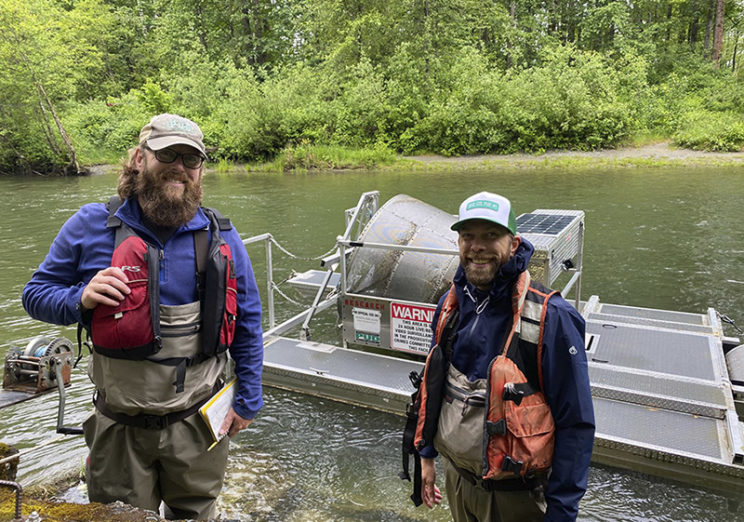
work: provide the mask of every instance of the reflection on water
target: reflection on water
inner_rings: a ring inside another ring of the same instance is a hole
[[[539,208],[583,209],[587,214],[582,297],[598,293],[602,301],[702,313],[711,305],[744,325],[744,261],[739,208],[744,185],[741,169],[648,169],[595,172],[536,171],[447,173],[393,172],[298,175],[208,174],[205,180],[205,204],[220,208],[245,237],[268,232],[300,258],[295,260],[274,249],[275,279],[281,281],[295,271],[318,268],[318,262],[305,259],[326,252],[344,228],[343,211],[355,205],[362,191],[381,190],[380,202],[403,192],[452,213],[462,199],[483,189],[510,196],[520,213]],[[401,417],[278,390],[266,389],[266,406],[252,426],[232,441],[226,484],[218,505],[225,517],[246,520],[289,521],[365,521],[450,520],[446,509],[414,509],[409,499],[411,484],[399,480]],[[55,179],[0,178],[2,220],[0,224],[0,356],[10,344],[23,345],[36,334],[63,335],[74,341],[75,329],[32,322],[21,309],[20,292],[62,223],[85,201],[106,201],[115,190],[115,173],[87,178]],[[581,505],[581,520],[744,520],[743,494],[723,494],[622,470],[593,465],[590,472],[588,492]],[[38,447],[55,437],[57,394],[52,394],[0,410],[0,440],[22,449]],[[87,452],[80,436],[40,447],[22,459],[18,479],[26,486],[79,470]],[[90,409],[91,388],[82,368],[74,370],[72,387],[68,391],[66,424],[80,424]],[[323,313],[312,331],[314,341],[338,342],[334,311]],[[249,247],[261,290],[265,290],[263,247]],[[277,297],[277,322],[294,315],[300,308]],[[282,289],[294,299],[301,298],[283,285]]]

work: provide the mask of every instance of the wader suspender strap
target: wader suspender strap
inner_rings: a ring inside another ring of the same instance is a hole
[[[205,291],[205,280],[204,273],[208,251],[208,243],[207,230],[203,229],[195,232],[193,234],[198,295],[200,302],[203,300]],[[177,357],[162,359],[148,359],[157,363],[176,367],[176,381],[173,383],[176,388],[176,392],[180,393],[184,391],[185,377],[187,368],[192,366],[206,359],[200,354],[195,357]]]
[[[198,299],[203,304],[206,294],[206,268],[209,251],[209,241],[207,228],[193,232]],[[175,383],[177,393],[183,392],[186,372],[187,368],[204,361],[210,357],[202,352],[193,357],[180,357],[152,360],[158,363],[176,367],[176,379]],[[209,227],[216,222],[217,226],[212,228],[212,234],[218,234],[218,230],[230,230],[232,226],[230,220],[223,217],[215,208],[201,207],[210,222]],[[202,321],[205,319],[202,313]]]

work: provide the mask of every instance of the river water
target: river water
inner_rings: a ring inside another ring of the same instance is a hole
[[[603,302],[702,313],[710,306],[744,324],[744,245],[742,241],[741,204],[744,188],[744,168],[641,168],[589,170],[451,170],[445,171],[398,171],[276,175],[239,172],[207,173],[204,180],[205,204],[221,208],[245,238],[268,231],[298,258],[291,258],[274,249],[275,280],[282,281],[292,273],[319,267],[311,258],[327,252],[344,228],[344,210],[355,205],[363,191],[379,190],[381,203],[402,192],[455,214],[460,200],[482,189],[510,196],[519,214],[539,208],[578,209],[586,211],[582,299],[597,293]],[[450,520],[446,509],[414,509],[408,498],[411,484],[398,480],[401,417],[292,393],[265,388],[266,406],[252,426],[232,441],[226,484],[219,502],[223,516],[243,520],[309,521],[367,521]],[[19,301],[22,288],[46,252],[60,225],[81,205],[90,201],[105,201],[114,191],[116,176],[110,173],[83,178],[0,178],[0,261],[0,356],[12,345],[24,346],[31,337],[42,334],[75,338],[75,328],[51,326],[28,319]],[[744,520],[744,494],[722,493],[633,472],[593,465],[580,513],[580,520]],[[45,482],[80,468],[86,453],[82,438],[73,436],[53,444],[57,397],[52,394],[0,410],[0,440],[23,450],[35,448],[22,459],[18,478],[25,486]],[[67,424],[79,424],[90,408],[90,388],[82,369],[77,369],[68,393]],[[335,341],[334,317],[330,312],[323,315],[312,340]],[[249,250],[261,289],[265,288],[264,249],[252,246]],[[292,316],[300,308],[277,297],[277,321]]]

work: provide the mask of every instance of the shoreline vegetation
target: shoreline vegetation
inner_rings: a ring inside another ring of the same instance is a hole
[[[143,124],[158,113],[176,113],[199,123],[216,169],[249,162],[251,171],[382,168],[397,164],[426,169],[467,168],[540,165],[573,167],[730,161],[713,157],[609,156],[605,151],[663,140],[685,149],[738,153],[744,151],[743,2],[672,0],[609,2],[473,0],[353,0],[277,0],[270,2],[206,2],[194,0],[131,3],[118,1],[5,0],[0,15],[0,62],[5,66],[0,84],[0,172],[33,175],[84,175],[88,165],[111,163],[136,141]],[[554,151],[600,151],[600,158],[579,153],[556,157]],[[438,154],[447,159],[431,158],[420,154]]]
[[[315,172],[351,170],[404,169],[419,171],[457,171],[548,168],[567,169],[637,168],[642,167],[744,166],[744,152],[716,152],[677,148],[667,142],[657,142],[648,144],[593,151],[576,151],[558,150],[532,154],[522,153],[495,155],[444,156],[432,154],[408,156],[381,150],[353,150],[336,147],[308,147],[285,150],[273,162],[248,164],[243,167],[249,172]],[[221,161],[208,167],[219,173],[242,168],[241,165]]]
[[[299,147],[282,151],[274,161],[259,163],[242,163],[223,160],[207,163],[206,172],[221,174],[243,171],[250,173],[278,174],[287,173],[318,173],[368,170],[455,171],[460,172],[490,170],[523,169],[595,169],[689,167],[744,167],[744,151],[734,152],[716,152],[695,150],[675,147],[669,142],[661,141],[647,144],[592,151],[580,151],[558,150],[532,154],[520,153],[497,155],[492,154],[459,156],[445,156],[433,154],[411,155],[400,155],[386,149],[351,149],[342,147],[314,146]],[[107,163],[85,167],[89,174],[94,175],[111,172],[119,168],[119,163]]]

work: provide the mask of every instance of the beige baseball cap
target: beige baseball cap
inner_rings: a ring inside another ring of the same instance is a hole
[[[197,149],[206,157],[206,151],[203,142],[203,136],[202,132],[196,123],[186,118],[177,115],[164,113],[153,117],[148,124],[143,127],[139,136],[139,140],[140,144],[145,144],[151,149],[157,151],[173,145],[180,144],[188,145]]]

